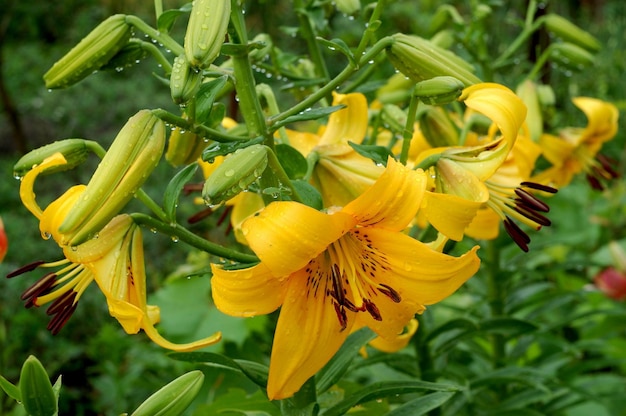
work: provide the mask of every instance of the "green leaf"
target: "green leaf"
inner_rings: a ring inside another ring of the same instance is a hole
[[[178,172],[176,174],[167,185],[164,195],[164,210],[170,222],[175,222],[176,216],[176,210],[180,194],[185,184],[191,180],[198,167],[196,162],[185,167]]]
[[[184,14],[189,13],[192,7],[192,3],[190,2],[178,9],[167,10],[162,13],[159,17],[157,23],[157,27],[160,32],[165,33],[169,33],[175,21],[180,15]]]
[[[179,416],[187,409],[200,390],[204,380],[204,374],[198,370],[194,370],[179,377],[167,384],[149,397],[133,412],[131,416]]]
[[[10,397],[15,400],[19,402],[21,402],[21,395],[19,387],[13,384],[7,380],[7,379],[0,375],[0,388]]]
[[[259,390],[250,395],[244,389],[229,389],[227,393],[217,396],[212,403],[199,406],[193,414],[199,416],[209,415],[238,416],[281,416],[281,413],[276,405],[267,399],[264,393]]]
[[[323,368],[316,374],[316,389],[318,395],[324,392],[338,382],[348,369],[353,360],[357,356],[360,349],[368,342],[375,338],[375,333],[366,326],[353,333],[349,336],[339,350]]]
[[[317,36],[316,40],[329,49],[333,51],[337,50],[347,57],[352,65],[356,67],[357,65],[356,59],[354,55],[347,44],[343,40],[339,38],[335,38],[331,40],[327,40]]]
[[[455,392],[435,392],[410,401],[388,413],[388,416],[418,416],[423,415],[434,409],[440,407],[456,394]]]
[[[531,323],[523,320],[512,318],[493,318],[482,321],[479,326],[480,330],[491,333],[497,333],[509,337],[514,337],[536,331],[538,327]]]
[[[281,127],[291,123],[302,121],[312,120],[321,118],[329,115],[345,107],[345,105],[337,105],[335,106],[323,107],[312,109],[307,110],[295,115],[286,118],[274,124],[273,129],[275,130]]]
[[[202,160],[212,163],[215,157],[228,155],[239,149],[245,148],[255,144],[260,144],[264,141],[262,137],[260,137],[247,141],[236,142],[220,143],[214,143],[206,148],[202,154]]]
[[[384,146],[372,145],[366,145],[358,144],[351,142],[347,142],[356,152],[365,157],[371,159],[375,163],[381,165],[386,166],[388,158],[393,156],[392,152]]]
[[[225,369],[241,373],[248,377],[252,382],[265,389],[267,385],[268,372],[269,370],[267,366],[251,361],[238,359],[234,360],[223,355],[209,352],[189,352],[187,353],[172,353],[167,355],[177,360],[198,363],[203,363],[208,366]]]
[[[297,150],[291,146],[286,144],[277,144],[275,147],[275,152],[278,159],[285,172],[290,179],[302,179],[307,173],[308,166],[306,158]]]
[[[295,188],[303,203],[320,211],[323,207],[323,202],[322,197],[319,191],[309,183],[303,180],[293,180],[292,183],[293,187]]]
[[[216,97],[226,84],[228,77],[225,75],[210,81],[202,84],[196,94],[196,121],[205,125],[209,118]]]
[[[57,414],[58,408],[57,401],[49,378],[43,366],[37,358],[31,355],[25,361],[21,370],[19,386],[23,405],[28,414],[32,416],[52,416]]]
[[[408,380],[410,381],[390,381],[375,383],[364,388],[351,395],[332,407],[321,413],[322,416],[342,416],[352,407],[365,402],[382,398],[424,390],[432,390],[448,392],[453,392],[461,390],[460,386],[448,384]]]

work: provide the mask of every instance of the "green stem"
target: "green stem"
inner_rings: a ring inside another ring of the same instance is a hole
[[[155,15],[156,19],[154,20],[158,21],[159,18],[163,12],[163,5],[162,0],[154,0],[155,10]]]
[[[386,48],[394,42],[394,38],[386,37],[378,41],[369,51],[362,55],[356,64],[349,63],[335,78],[331,79],[328,83],[300,102],[291,108],[268,119],[268,125],[273,125],[291,116],[299,113],[311,107],[340,85],[361,68],[362,65],[372,60]]]
[[[163,109],[153,109],[152,112],[163,121],[169,124],[174,125],[184,130],[189,130],[202,137],[209,138],[215,141],[224,143],[240,141],[246,141],[250,139],[249,137],[235,136],[230,135],[222,131],[211,128],[202,124],[195,124],[179,116],[177,116]]]
[[[184,48],[168,35],[157,30],[146,23],[138,17],[133,15],[126,15],[126,22],[144,33],[161,44],[166,48],[172,51],[172,52],[176,57],[184,53]]]
[[[496,318],[504,316],[504,299],[503,288],[500,279],[500,252],[499,248],[494,240],[487,241],[487,253],[489,260],[487,265],[488,293],[488,303],[490,308],[491,318]],[[492,334],[491,341],[493,350],[492,355],[493,364],[494,368],[499,368],[504,365],[505,351],[505,340],[502,334]]]
[[[361,56],[372,39],[375,31],[377,30],[380,25],[380,17],[386,4],[386,0],[379,0],[376,4],[369,21],[367,25],[367,28],[364,33],[355,52],[355,56]]]
[[[276,98],[272,89],[269,85],[265,84],[258,84],[256,87],[258,95],[264,99],[267,105],[267,109],[270,115],[278,114],[280,111]],[[280,138],[280,142],[285,144],[289,144],[289,139],[285,127],[278,128],[278,133]]]
[[[301,36],[306,42],[310,58],[314,65],[317,76],[323,79],[324,83],[328,81],[330,77],[327,67],[317,41],[316,40],[316,35],[306,10],[302,5],[302,0],[294,0],[294,9],[299,21],[300,32]]]
[[[167,214],[163,210],[144,190],[140,188],[136,193],[135,196],[138,199],[147,207],[162,221],[168,221]]]
[[[220,257],[244,263],[254,263],[259,261],[257,257],[253,255],[241,253],[237,251],[206,240],[183,227],[174,223],[165,223],[155,218],[145,214],[139,213],[132,213],[131,216],[137,224],[143,225],[184,242],[191,246]]]
[[[401,153],[400,158],[400,162],[404,165],[406,165],[408,158],[410,146],[413,135],[415,121],[418,107],[419,103],[419,98],[414,94],[412,94],[407,115],[406,124],[403,130],[403,140]]]
[[[166,74],[171,73],[172,68],[172,64],[170,63],[156,46],[150,42],[148,42],[138,39],[134,38],[129,41],[129,43],[136,43],[141,46],[142,50],[146,51],[152,55],[157,61],[161,66]]]
[[[536,61],[531,70],[525,77],[526,80],[533,80],[537,77],[539,73],[543,68],[552,53],[553,49],[553,43],[546,48]]]
[[[509,46],[502,55],[495,60],[492,65],[493,69],[497,69],[507,64],[507,61],[513,53],[515,53],[522,45],[543,23],[543,19],[541,17],[532,23],[530,23],[527,15],[526,23],[523,30],[513,42]],[[530,21],[532,21],[532,13],[531,15]]]
[[[291,200],[302,203],[302,200],[297,191],[294,187],[291,181],[285,172],[272,149],[268,149],[268,164],[278,181],[289,188],[291,193]]]

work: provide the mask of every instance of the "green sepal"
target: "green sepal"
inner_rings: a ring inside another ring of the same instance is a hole
[[[203,363],[210,367],[221,368],[237,372],[243,374],[254,383],[262,388],[266,388],[267,384],[269,369],[267,366],[251,361],[239,359],[231,359],[220,354],[207,352],[186,352],[182,353],[171,353],[167,355],[175,360],[196,363]]]
[[[347,143],[358,153],[363,156],[372,160],[377,164],[385,166],[387,165],[387,161],[390,156],[393,157],[392,152],[387,148],[383,146],[375,145],[366,145],[358,144],[351,142]]]
[[[197,123],[206,124],[206,122],[209,118],[215,99],[225,86],[228,79],[228,76],[223,76],[202,84],[196,94],[196,111],[195,116]]]
[[[337,105],[335,106],[323,107],[307,110],[295,115],[286,118],[280,121],[273,125],[274,130],[286,125],[292,123],[317,119],[327,116],[345,107],[345,105]]]
[[[13,384],[7,380],[7,379],[0,375],[0,388],[10,397],[15,400],[19,402],[21,402],[21,393],[19,387]]]
[[[305,177],[308,167],[306,159],[301,153],[291,146],[286,144],[277,144],[275,147],[275,152],[278,159],[285,172],[290,179],[301,179]]]
[[[196,162],[185,167],[178,172],[175,175],[168,184],[164,193],[164,198],[163,207],[169,221],[171,222],[175,222],[176,216],[176,209],[181,191],[186,183],[189,182],[195,173],[198,167]]]
[[[130,416],[179,416],[187,409],[200,390],[204,380],[204,374],[199,370],[194,370],[177,378],[160,389],[143,402]]]
[[[54,166],[42,172],[41,174],[49,174],[72,169],[81,164],[86,160],[93,146],[98,146],[96,142],[86,140],[77,138],[72,138],[58,141],[45,145],[31,151],[19,159],[13,167],[14,176],[18,177],[22,177],[36,165],[41,164],[46,158],[51,156],[56,153],[62,153],[67,163]]]
[[[52,387],[49,377],[40,361],[35,357],[31,355],[26,360],[21,370],[19,385],[23,406],[29,415],[34,416],[50,416],[57,415],[58,409],[57,398]]]
[[[368,342],[375,338],[376,334],[370,329],[365,327],[349,335],[347,339],[336,354],[331,359],[316,375],[316,389],[318,395],[324,392],[338,382],[346,372],[354,359],[358,354],[359,350]]]

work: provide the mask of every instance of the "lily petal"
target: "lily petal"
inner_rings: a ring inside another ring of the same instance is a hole
[[[356,224],[356,220],[351,216],[341,212],[337,212],[331,215],[321,212],[302,204],[289,201],[278,201],[270,204],[258,215],[247,220],[242,227],[242,232],[252,249],[272,273],[277,277],[284,277],[303,267]]]
[[[458,241],[462,240],[467,226],[472,222],[476,214],[486,200],[480,200],[476,201],[449,194],[427,192],[422,209],[425,214],[428,221],[436,230],[453,240]]]
[[[48,168],[68,163],[61,153],[56,153],[45,159],[41,164],[40,164],[32,168],[22,179],[20,186],[20,198],[25,206],[36,218],[40,219],[42,214],[42,210],[37,203],[34,191],[34,183],[38,175]]]
[[[328,121],[326,128],[320,140],[319,145],[344,143],[348,141],[359,143],[363,140],[367,131],[368,123],[368,112],[367,101],[364,95],[359,93],[341,94],[333,92],[333,105],[345,105],[346,107],[331,114]]]
[[[232,316],[249,317],[264,314],[268,314],[279,308],[284,300],[286,289],[286,279],[277,279],[262,262],[257,265],[247,269],[231,270],[225,270],[221,267],[214,264],[211,265],[213,276],[211,282],[213,299],[216,306],[222,312]]]

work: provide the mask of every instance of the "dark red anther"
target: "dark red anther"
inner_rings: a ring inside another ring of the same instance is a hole
[[[51,315],[57,314],[60,311],[66,308],[73,303],[78,293],[73,290],[69,290],[64,293],[55,300],[46,310],[46,314]]]
[[[541,191],[554,194],[558,192],[559,191],[555,188],[545,185],[533,182],[526,181],[519,184],[522,186]]]
[[[379,284],[379,287],[377,287],[377,290],[390,298],[393,302],[398,303],[402,300],[400,295],[396,290],[389,286],[385,284]]]
[[[35,299],[42,294],[53,285],[56,281],[57,276],[56,273],[48,273],[37,281],[22,293],[21,298],[22,300]]]
[[[77,303],[75,303],[67,307],[53,317],[46,328],[54,335],[58,334],[59,332],[67,322],[77,307]]]
[[[333,305],[339,322],[341,326],[341,331],[345,330],[347,326],[347,315],[344,308],[338,304],[334,302],[333,301]]]
[[[33,270],[46,262],[39,260],[41,261],[36,261],[34,262],[21,267],[6,275],[7,278],[12,278],[25,273]]]
[[[372,317],[374,319],[378,321],[382,321],[382,317],[379,310],[373,302],[372,302],[368,299],[364,299],[364,304],[367,311]]]
[[[549,212],[550,209],[549,206],[530,193],[520,188],[516,188],[515,191],[516,194],[519,198],[519,202],[531,209],[536,210],[542,212]]]
[[[526,233],[514,222],[507,216],[503,222],[507,232],[518,246],[525,252],[529,252],[528,243],[530,243],[530,239]]]

